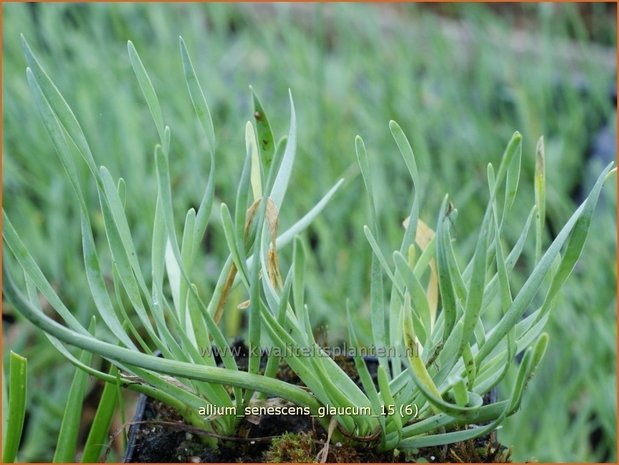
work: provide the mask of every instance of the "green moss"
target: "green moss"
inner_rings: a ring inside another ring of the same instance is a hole
[[[273,441],[269,449],[265,452],[264,456],[265,462],[278,463],[284,463],[288,462],[299,463],[309,463],[316,462],[316,450],[314,436],[312,433],[300,432],[302,433],[286,433]]]

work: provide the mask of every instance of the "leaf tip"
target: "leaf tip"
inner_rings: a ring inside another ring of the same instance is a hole
[[[25,37],[24,33],[20,32],[19,37],[20,35],[20,40],[23,48],[26,50],[28,46],[28,43]]]
[[[291,109],[292,118],[295,114],[295,109],[293,97],[291,89],[289,88],[288,90]]]
[[[539,158],[543,158],[544,156],[544,137],[542,134],[538,140],[537,144],[536,145],[536,156]]]
[[[487,172],[488,178],[494,178],[494,168],[492,164],[493,163],[488,163],[487,168]]]

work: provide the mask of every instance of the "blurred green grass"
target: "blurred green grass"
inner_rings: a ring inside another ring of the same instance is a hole
[[[524,5],[496,7],[469,4],[436,7],[323,4],[312,5],[12,4],[3,6],[3,205],[43,270],[83,322],[93,306],[82,292],[85,282],[80,259],[79,220],[47,136],[28,92],[18,34],[23,32],[75,112],[92,147],[96,161],[127,181],[127,208],[138,250],[147,261],[156,187],[152,154],[157,135],[132,73],[126,51],[126,41],[131,38],[146,65],[173,133],[171,168],[178,214],[199,202],[209,165],[183,81],[176,37],[183,35],[210,103],[218,142],[216,196],[230,202],[244,156],[243,122],[252,118],[249,84],[258,92],[278,136],[285,133],[288,118],[287,89],[292,89],[298,113],[298,158],[280,223],[285,228],[291,215],[300,216],[343,174],[346,184],[303,239],[314,252],[308,258],[308,302],[316,325],[327,325],[329,343],[345,339],[344,304],[347,296],[366,321],[370,252],[362,231],[368,214],[353,148],[354,134],[362,134],[373,159],[383,245],[391,247],[397,243],[411,199],[411,186],[386,125],[391,118],[397,120],[411,140],[424,179],[421,217],[432,226],[443,193],[449,192],[461,213],[455,226],[457,240],[466,242],[483,211],[485,165],[497,161],[514,129],[524,135],[523,182],[529,197],[521,199],[519,217],[523,221],[533,197],[532,178],[535,142],[543,133],[546,143],[549,227],[565,221],[588,166],[587,154],[596,131],[613,118],[615,108],[609,94],[615,78],[615,16],[602,5]],[[615,193],[612,187],[577,271],[550,324],[551,344],[543,369],[534,380],[521,411],[505,425],[500,438],[515,449],[515,458],[555,461],[616,460],[615,393],[616,287]],[[57,376],[46,376],[44,368],[55,359],[45,339],[16,323],[5,328],[5,340],[36,364],[32,354],[45,350],[50,360],[40,365],[33,392],[52,392],[59,400],[67,392]],[[223,258],[225,243],[221,228],[209,227],[199,279],[207,290]],[[28,429],[26,460],[46,460],[45,445]],[[43,399],[32,399],[34,415],[47,411]],[[98,208],[93,186],[84,186],[93,209]],[[230,337],[240,335],[236,321],[227,321]],[[589,443],[593,434],[600,435],[598,450]],[[57,428],[53,420],[41,424]]]

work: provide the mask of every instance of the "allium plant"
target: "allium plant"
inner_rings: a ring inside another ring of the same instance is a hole
[[[321,211],[341,184],[340,180],[312,209],[281,234],[277,225],[295,159],[297,124],[291,96],[289,135],[276,143],[264,108],[252,90],[255,122],[245,127],[246,153],[233,211],[223,202],[219,214],[229,253],[210,295],[201,294],[192,277],[213,205],[217,158],[215,132],[207,104],[182,38],[179,49],[188,91],[209,148],[205,154],[211,164],[200,208],[187,210],[181,236],[177,236],[169,171],[171,130],[165,123],[155,90],[133,44],[128,43],[129,58],[160,138],[153,151],[158,184],[149,276],[142,268],[124,210],[124,180],[114,180],[106,167],[98,167],[77,118],[35,57],[24,38],[28,85],[79,206],[84,267],[99,326],[84,327],[57,295],[3,211],[3,239],[6,246],[3,292],[10,303],[24,316],[46,333],[52,343],[71,363],[101,380],[149,395],[175,408],[189,422],[205,431],[205,439],[216,445],[215,435],[234,435],[243,412],[269,403],[299,408],[317,417],[331,439],[374,443],[379,450],[420,448],[457,442],[487,434],[518,410],[526,384],[541,361],[549,340],[543,330],[557,295],[581,255],[599,193],[613,169],[611,164],[601,172],[592,190],[547,248],[543,244],[545,189],[543,143],[538,144],[535,180],[535,202],[516,242],[509,245],[504,237],[520,182],[521,134],[512,135],[497,170],[487,165],[488,200],[472,254],[466,266],[461,266],[451,229],[457,213],[446,195],[432,228],[419,217],[419,197],[414,191],[400,246],[389,257],[383,254],[374,200],[370,163],[361,137],[356,139],[356,152],[370,203],[369,225],[364,229],[373,253],[371,269],[371,303],[372,342],[378,353],[376,376],[372,376],[360,349],[352,354],[362,385],[358,386],[315,340],[305,299],[304,250],[297,237]],[[220,326],[229,293],[238,285],[246,295],[248,368],[241,371]],[[94,212],[88,208],[77,172],[77,163],[87,163],[91,183],[96,187],[110,267],[100,257],[91,224]],[[389,127],[417,190],[421,184],[413,151],[401,128],[392,120]],[[536,256],[524,284],[516,290],[510,277],[530,235],[534,237]],[[71,353],[69,345],[100,356],[118,368],[116,376],[98,370]],[[507,399],[489,401],[486,396],[513,366],[518,372]],[[275,378],[281,356],[302,381],[304,388]],[[355,331],[356,310],[347,308],[351,347],[362,348]],[[287,270],[281,270],[277,251],[292,244],[292,258]],[[206,406],[228,407],[229,414],[203,415]],[[56,313],[52,318],[41,310],[41,295]],[[24,286],[17,284],[17,275],[23,275]]]

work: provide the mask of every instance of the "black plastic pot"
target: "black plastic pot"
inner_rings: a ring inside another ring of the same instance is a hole
[[[132,462],[136,446],[138,432],[143,420],[147,402],[151,400],[148,396],[141,394],[138,399],[133,419],[129,431],[127,442],[127,447],[124,455],[122,459],[123,464]]]

